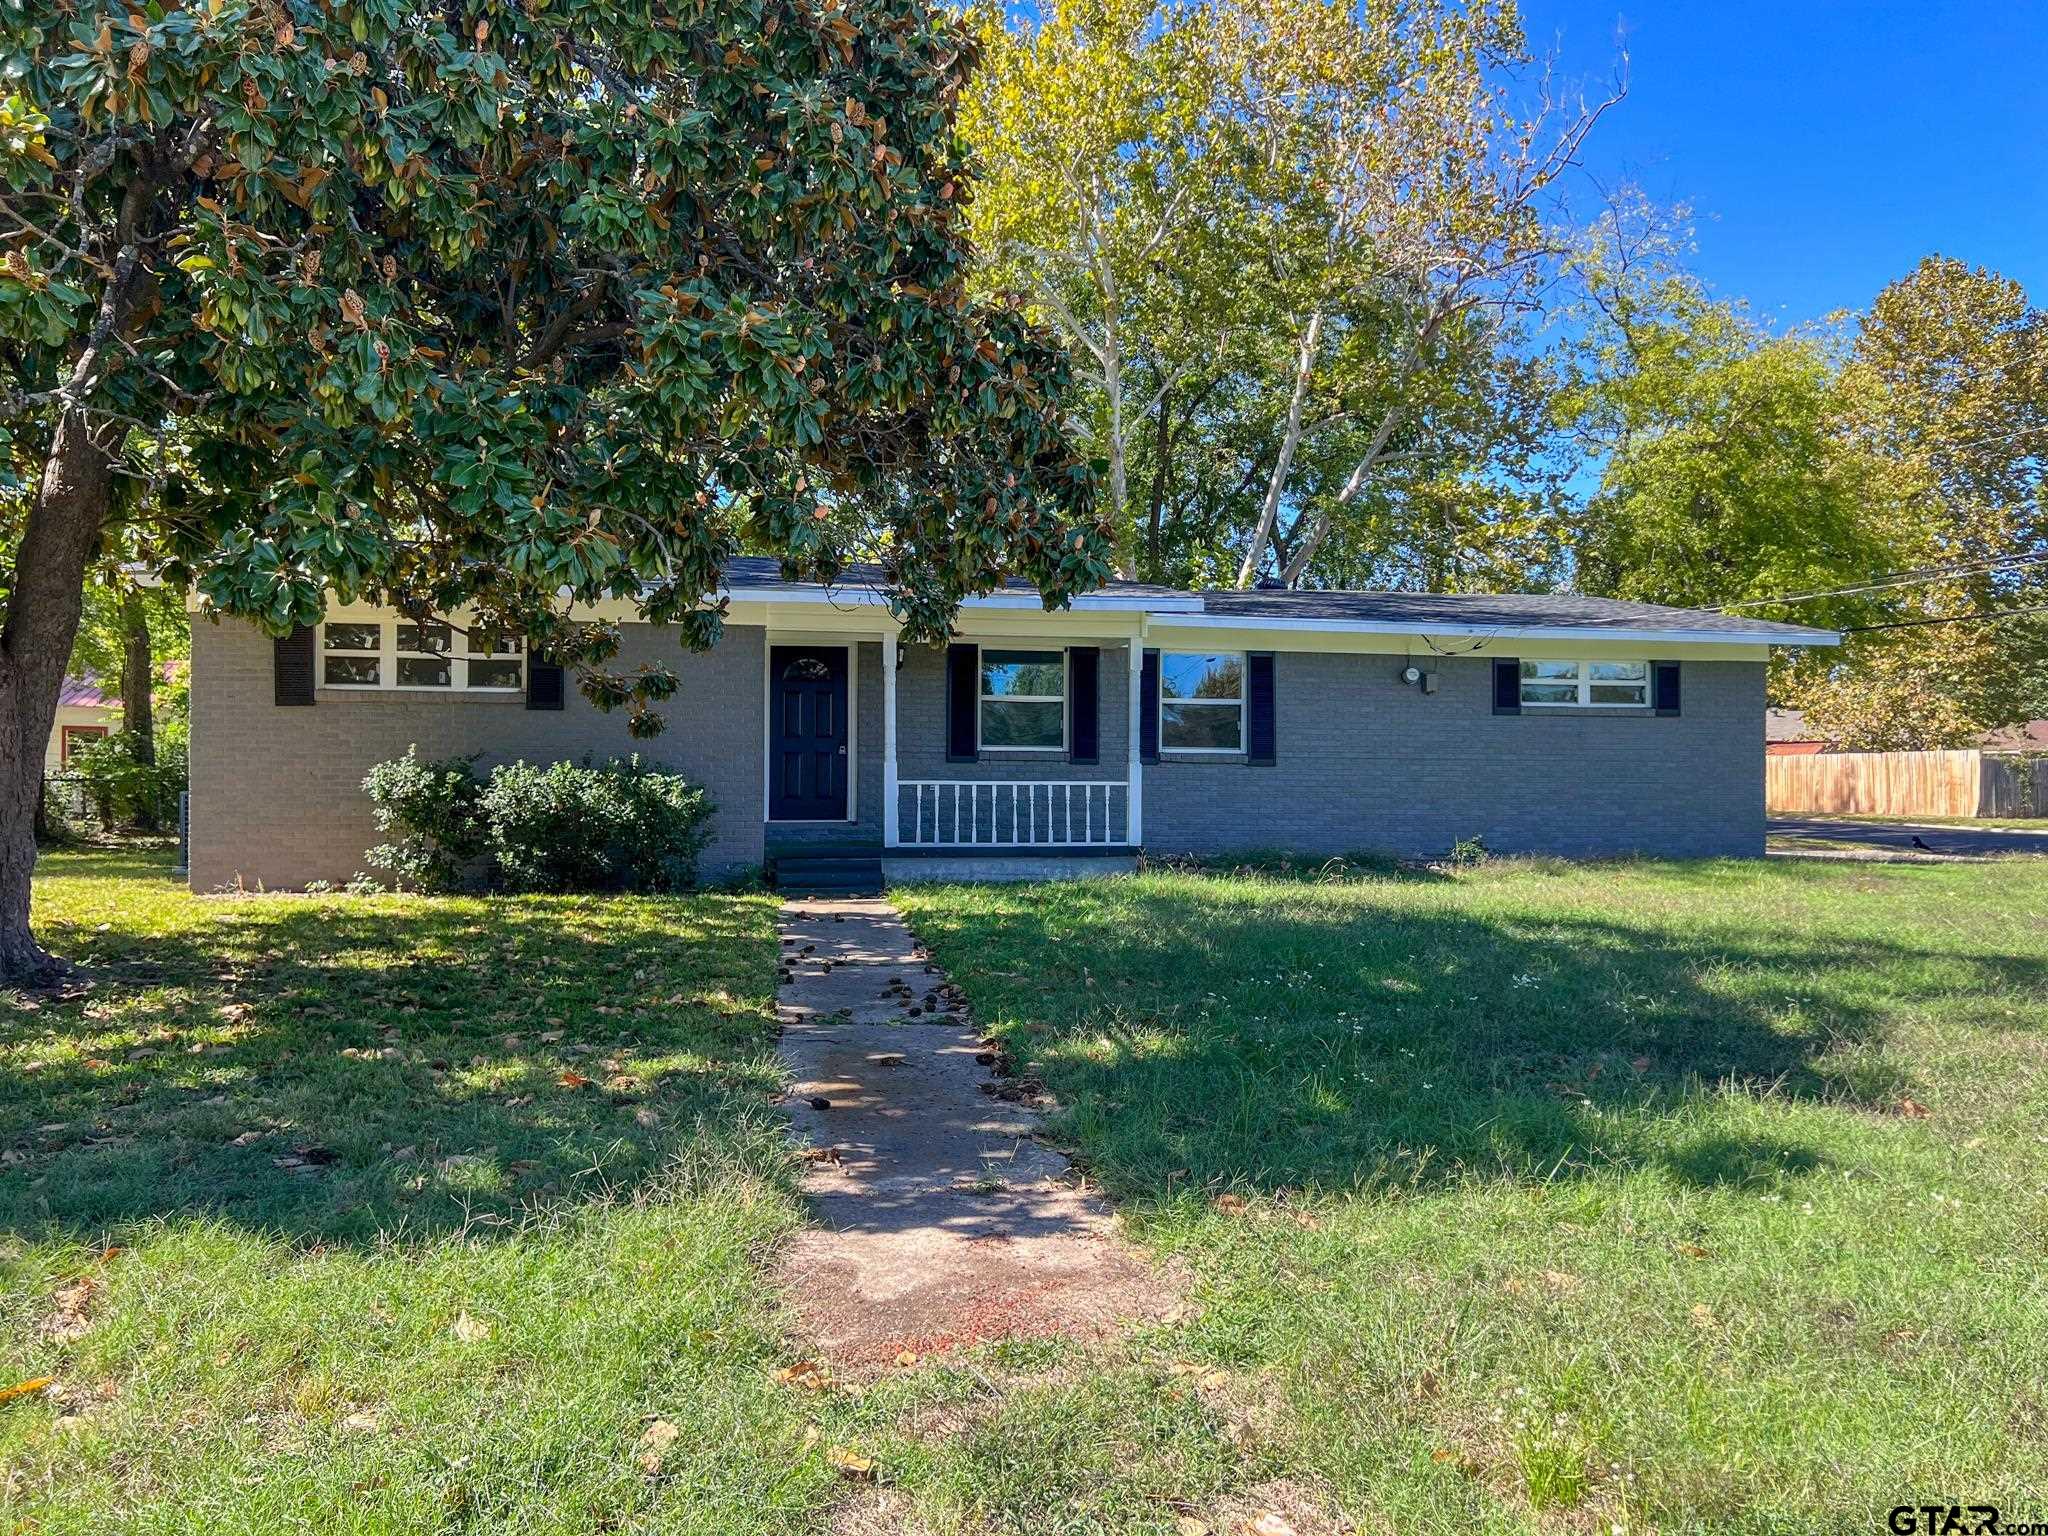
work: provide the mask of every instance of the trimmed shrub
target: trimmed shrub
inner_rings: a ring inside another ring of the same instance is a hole
[[[709,839],[713,806],[704,792],[679,776],[647,766],[636,757],[595,766],[562,762],[543,767],[520,762],[495,769],[484,795],[484,811],[500,884],[511,890],[547,892],[622,889],[647,892],[679,891],[695,885],[698,858]]]
[[[388,842],[367,851],[368,861],[395,874],[401,884],[428,891],[452,890],[471,872],[486,873],[495,887],[515,891],[550,892],[623,890],[662,892],[692,888],[714,808],[705,793],[680,776],[643,764],[637,757],[606,763],[507,764],[480,778],[470,757],[423,763],[411,748],[405,757],[376,765],[363,781]]]
[[[378,829],[392,839],[365,852],[372,865],[391,871],[401,885],[435,893],[456,889],[469,869],[488,849],[489,837],[482,810],[485,786],[474,770],[473,755],[423,763],[411,747],[404,757],[373,765],[362,783],[374,805]]]

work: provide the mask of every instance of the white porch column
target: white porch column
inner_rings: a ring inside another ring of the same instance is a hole
[[[885,849],[899,847],[899,777],[897,731],[897,687],[898,639],[893,631],[883,635],[881,660],[884,701],[883,760],[883,840]]]
[[[1128,733],[1127,842],[1134,846],[1143,845],[1142,809],[1143,791],[1140,742],[1141,726],[1141,685],[1144,649],[1142,628],[1130,639],[1129,650],[1128,706]]]

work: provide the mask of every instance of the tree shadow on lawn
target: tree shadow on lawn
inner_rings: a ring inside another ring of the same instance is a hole
[[[1825,1167],[1824,1150],[1722,1112],[1745,1096],[1892,1112],[1913,1086],[1884,1047],[1888,1022],[1936,995],[1957,1011],[2048,990],[2048,966],[2038,959],[1878,940],[1702,925],[1683,910],[1637,921],[1572,909],[1457,907],[1398,893],[1329,899],[1281,892],[1263,904],[1226,884],[1151,882],[1043,903],[1003,899],[923,916],[922,933],[1017,1059],[1033,1059],[1063,1108],[1052,1130],[1115,1197],[1144,1202],[1191,1189],[1423,1188],[1472,1176],[1551,1181],[1618,1166],[1652,1166],[1685,1186],[1758,1185]]]
[[[463,1230],[482,1237],[515,1229],[525,1212],[630,1194],[669,1172],[678,1154],[768,1162],[775,1154],[774,915],[765,898],[382,899],[224,898],[171,906],[172,932],[146,933],[84,920],[42,923],[46,943],[92,965],[93,989],[61,1002],[0,994],[0,1227],[24,1237],[102,1242],[121,1223],[204,1212],[292,1238],[361,1245]],[[159,887],[151,901],[181,902]]]

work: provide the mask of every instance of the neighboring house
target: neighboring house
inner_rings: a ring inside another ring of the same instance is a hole
[[[93,679],[67,676],[62,682],[56,718],[46,746],[45,775],[58,773],[68,766],[74,752],[85,743],[105,736],[120,726],[121,706],[117,699],[102,694]]]
[[[1765,751],[1769,756],[1812,755],[1834,750],[1826,740],[1807,727],[1802,710],[1773,708],[1767,711],[1765,723]],[[1985,753],[1994,755],[2048,753],[2048,720],[2036,720],[1983,733],[1971,745]]]
[[[722,642],[694,655],[668,629],[626,622],[619,665],[666,661],[681,678],[663,737],[643,744],[515,642],[493,644],[364,606],[334,606],[322,625],[276,640],[243,621],[195,622],[191,679],[191,882],[201,890],[347,879],[378,838],[361,782],[368,767],[416,746],[429,759],[476,752],[484,763],[644,754],[704,784],[719,805],[707,874],[807,855],[883,865],[892,880],[933,873],[1055,873],[1126,865],[1134,853],[1210,855],[1254,848],[1438,856],[1471,837],[1493,850],[1566,854],[1761,855],[1764,842],[1763,765],[1756,750],[1770,647],[1836,643],[1834,633],[1702,612],[1566,596],[1475,596],[1267,591],[1193,593],[1118,582],[1051,613],[1022,585],[964,603],[947,648],[902,646],[879,589],[786,582],[772,560],[738,559],[727,570],[730,610]]]
[[[1765,717],[1765,751],[1770,756],[1815,755],[1827,750],[1827,743],[1808,729],[1802,711],[1794,709],[1769,708]]]

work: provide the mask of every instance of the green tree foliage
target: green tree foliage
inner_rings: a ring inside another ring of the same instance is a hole
[[[1844,378],[1853,442],[1886,466],[1887,494],[1880,503],[1896,571],[1946,573],[1883,589],[1884,621],[1901,626],[1854,636],[1835,663],[1809,662],[1788,692],[1817,729],[1840,743],[1879,749],[1964,745],[1984,731],[2031,718],[2048,706],[2048,622],[2037,616],[1995,617],[2048,604],[2048,314],[2032,305],[2017,282],[1952,259],[1932,255],[1883,291],[1858,324]]]
[[[0,699],[32,741],[46,732],[88,565],[118,504],[133,495],[163,575],[196,586],[212,609],[281,628],[318,617],[326,591],[443,613],[467,607],[580,663],[591,696],[627,705],[650,734],[673,673],[607,674],[610,637],[572,621],[607,600],[705,645],[717,636],[719,562],[743,546],[779,553],[794,571],[825,577],[858,552],[880,557],[912,637],[940,636],[959,597],[1021,574],[1057,603],[1103,579],[1108,546],[1093,517],[1094,475],[1064,435],[1065,355],[1010,310],[967,294],[966,159],[952,116],[977,54],[973,37],[921,0],[580,0],[419,8],[391,0],[205,0],[190,6],[0,7],[8,95],[0,99],[0,418],[28,512],[8,566]],[[27,813],[0,825],[0,972],[41,966],[27,932]],[[25,796],[30,770],[20,750],[3,764],[10,803]]]
[[[1849,597],[1819,605],[1777,607],[1770,598],[1852,585],[1893,558],[1879,510],[1885,491],[1881,460],[1856,443],[1848,428],[1848,402],[1826,337],[1768,335],[1734,305],[1709,298],[1695,278],[1672,265],[1655,234],[1624,230],[1610,218],[1580,265],[1587,297],[1569,388],[1559,399],[1599,480],[1580,513],[1573,549],[1576,585],[1593,594],[1693,606],[1739,605],[1756,616],[1819,624],[1853,622],[1876,612],[1868,598]]]
[[[993,61],[962,122],[990,170],[974,214],[994,261],[987,281],[1022,290],[1067,340],[1089,391],[1126,568],[1165,580],[1460,581],[1527,565],[1555,497],[1540,468],[1522,485],[1545,428],[1517,321],[1538,308],[1566,250],[1552,226],[1552,188],[1605,105],[1564,113],[1536,102],[1513,4],[1347,6],[1304,0],[1165,5],[1146,0],[1061,0],[1020,25],[991,8],[983,23]],[[1417,555],[1446,534],[1457,551],[1442,561]]]
[[[1020,24],[992,2],[974,12],[986,57],[963,107],[962,128],[978,154],[983,177],[971,212],[976,243],[986,256],[977,281],[988,292],[1016,291],[1063,338],[1088,389],[1092,434],[1104,464],[1106,501],[1127,572],[1137,557],[1132,459],[1169,410],[1167,396],[1178,386],[1213,376],[1255,242],[1244,201],[1232,193],[1234,127],[1219,66],[1219,18],[1213,8],[1152,0],[1054,0]]]

